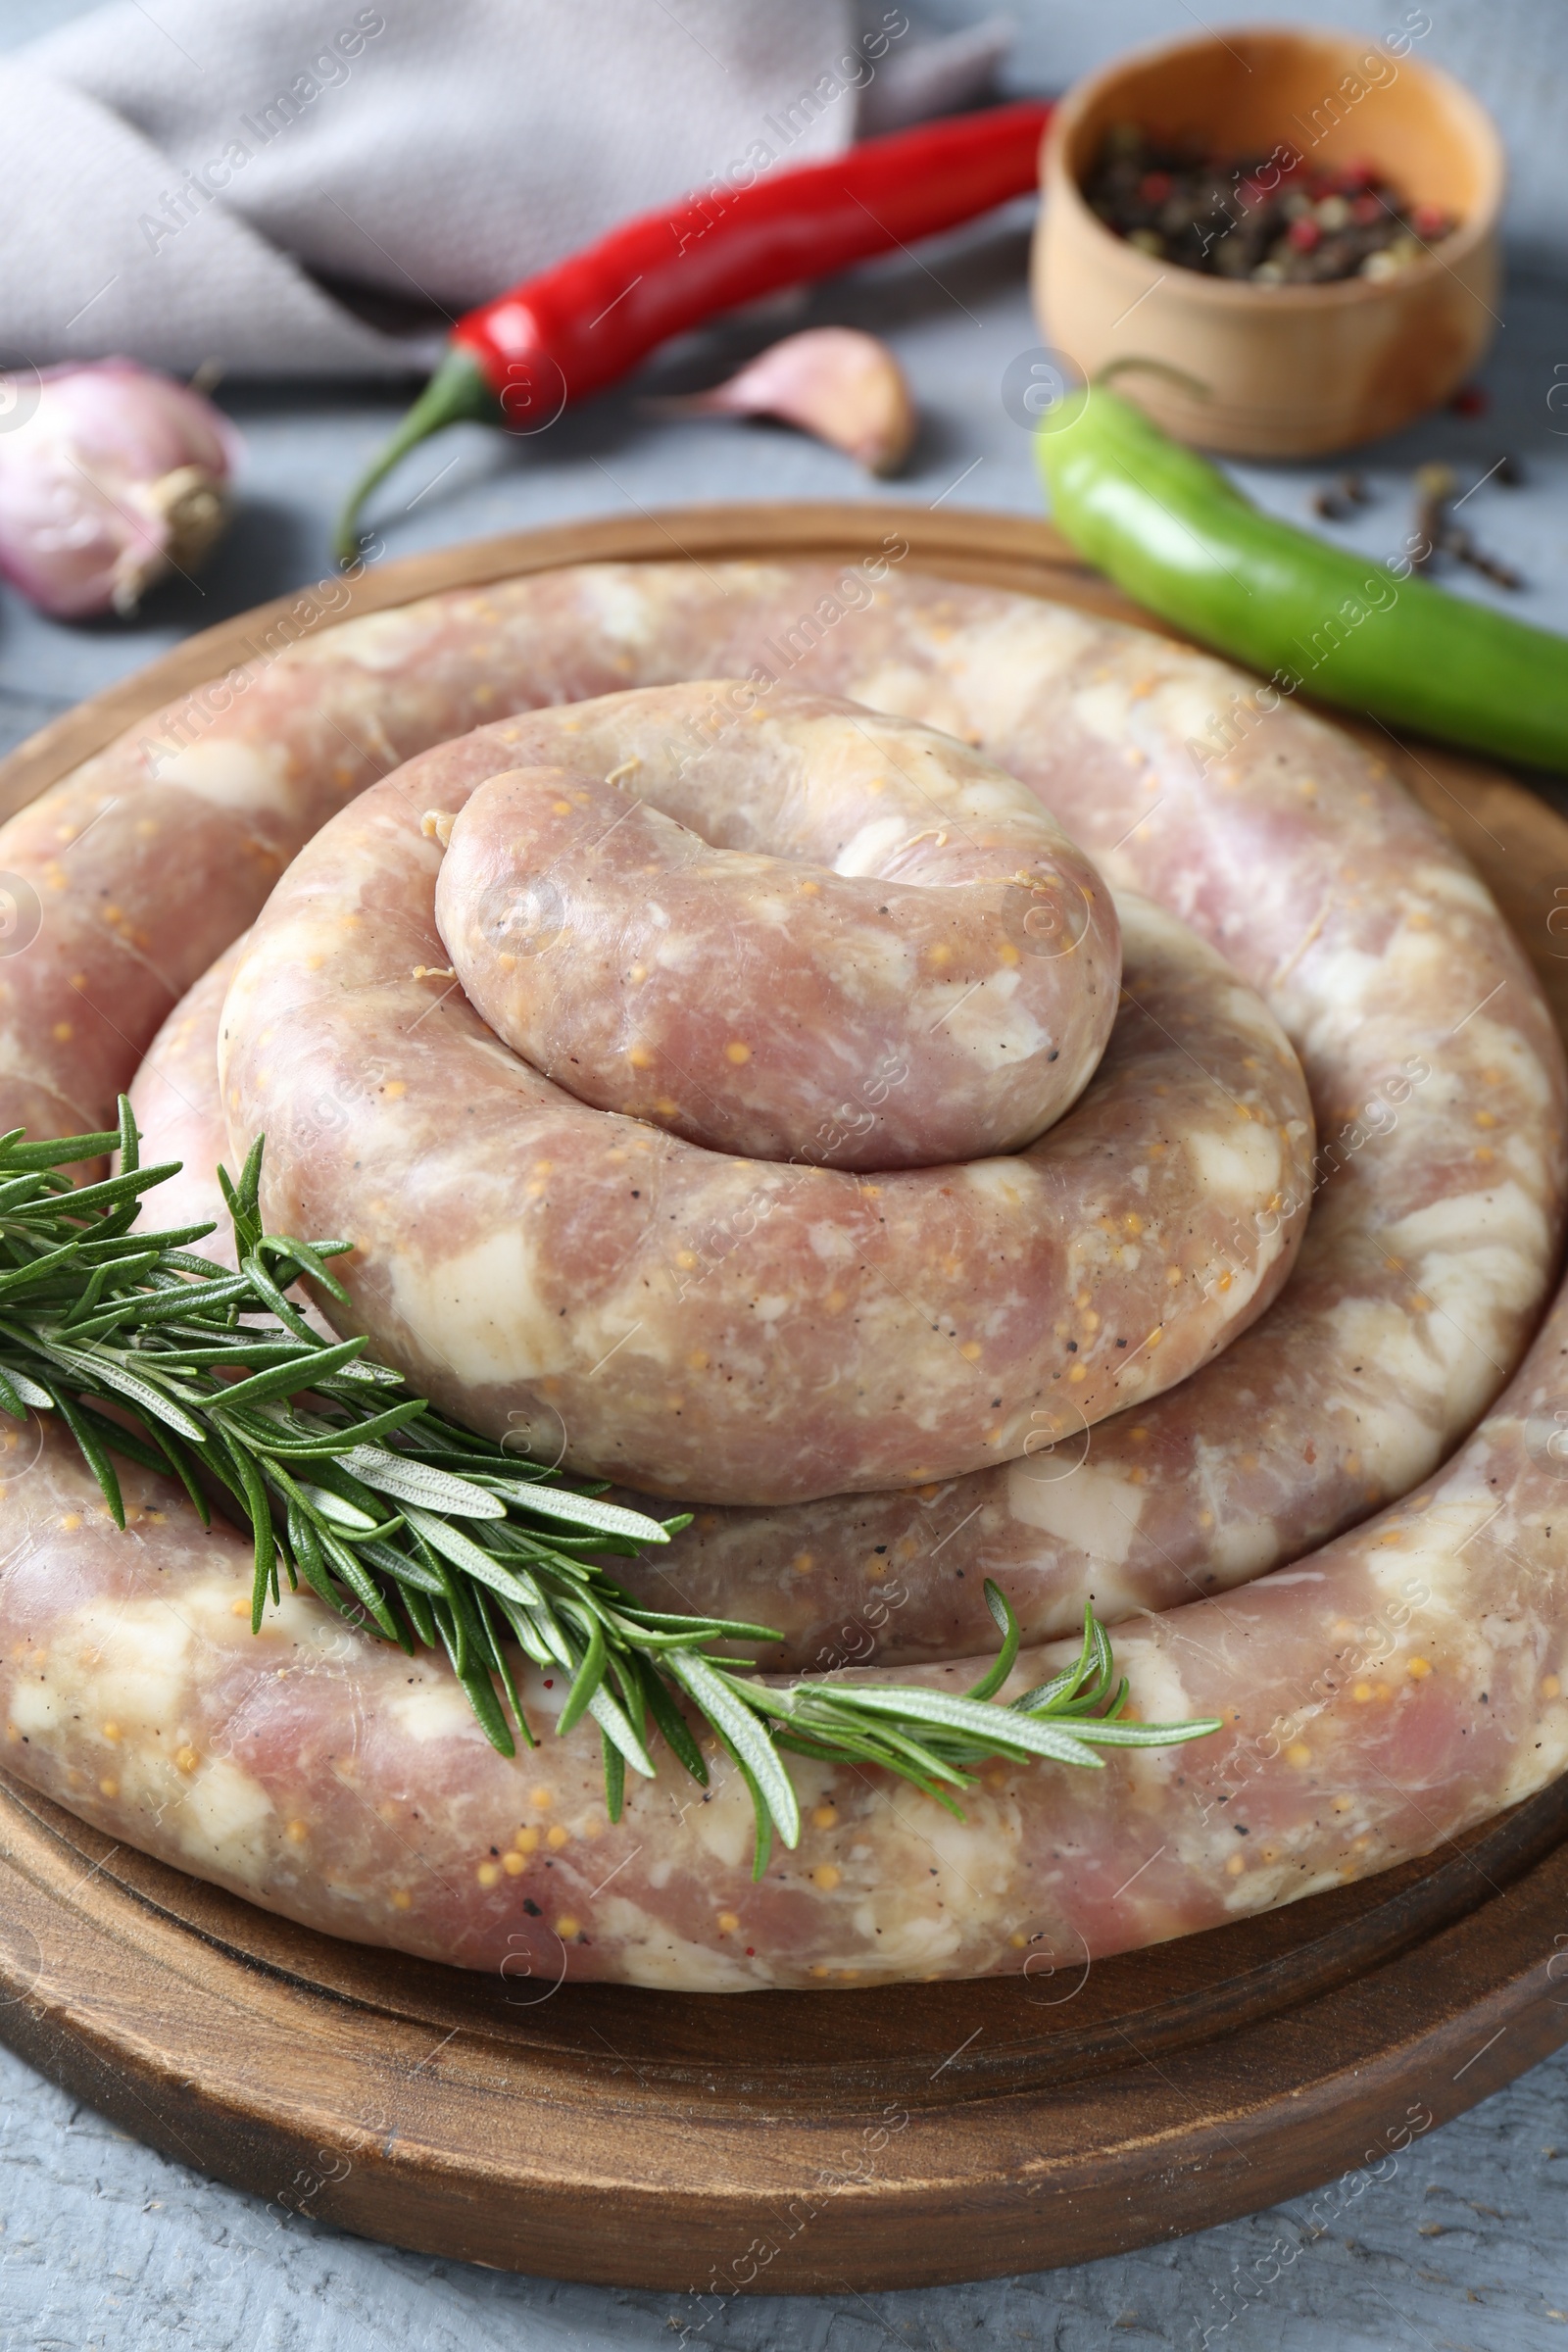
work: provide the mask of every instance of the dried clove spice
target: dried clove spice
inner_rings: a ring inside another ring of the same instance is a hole
[[[1372,502],[1372,494],[1363,476],[1357,473],[1348,473],[1341,476],[1334,484],[1319,488],[1313,495],[1311,502],[1313,511],[1325,520],[1342,521],[1349,518],[1354,510],[1369,506]]]
[[[1480,547],[1469,527],[1456,521],[1448,509],[1458,482],[1453,467],[1437,462],[1418,467],[1414,478],[1417,497],[1415,520],[1418,551],[1410,557],[1413,570],[1426,570],[1439,553],[1464,564],[1506,590],[1518,590],[1524,586],[1523,576],[1502,559]],[[1521,479],[1512,460],[1506,458],[1471,487],[1474,491],[1486,480],[1503,478],[1510,468],[1514,485]]]

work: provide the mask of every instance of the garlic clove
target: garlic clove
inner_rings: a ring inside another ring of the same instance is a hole
[[[652,403],[663,415],[717,415],[775,417],[795,425],[848,454],[866,469],[881,476],[895,471],[907,454],[917,427],[917,415],[904,373],[892,352],[874,336],[847,327],[822,327],[792,334],[761,353],[723,383],[705,392]]]

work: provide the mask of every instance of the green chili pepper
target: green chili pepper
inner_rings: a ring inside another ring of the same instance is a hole
[[[1084,555],[1150,610],[1269,677],[1276,693],[1305,693],[1520,762],[1568,770],[1568,641],[1410,577],[1408,556],[1390,566],[1334,547],[1260,511],[1211,463],[1164,435],[1135,403],[1098,382],[1070,394],[1038,432],[1037,455],[1056,524]]]

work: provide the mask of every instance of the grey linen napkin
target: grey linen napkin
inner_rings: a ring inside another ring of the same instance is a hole
[[[758,145],[782,164],[839,153],[858,133],[963,103],[987,82],[1011,29],[996,20],[946,42],[918,44],[901,8],[829,0],[157,0],[156,11],[119,0],[0,62],[0,131],[13,190],[0,245],[0,360],[38,364],[120,351],[179,371],[210,363],[249,375],[386,374],[430,362],[448,318],[600,234],[620,219],[703,185]]]

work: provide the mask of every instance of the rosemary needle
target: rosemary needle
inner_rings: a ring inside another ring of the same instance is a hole
[[[608,1811],[620,1817],[626,1770],[653,1777],[655,1734],[699,1783],[709,1775],[690,1717],[699,1717],[744,1774],[757,1813],[756,1873],[762,1873],[774,1833],[793,1847],[801,1819],[783,1752],[891,1770],[956,1813],[973,1767],[991,1757],[1100,1767],[1097,1747],[1164,1745],[1218,1730],[1217,1722],[1131,1723],[1105,1631],[1087,1608],[1079,1657],[1050,1682],[1005,1705],[994,1699],[1019,1653],[1019,1628],[1004,1595],[988,1581],[986,1595],[1003,1640],[999,1657],[966,1694],[869,1681],[770,1681],[713,1644],[776,1641],[766,1626],[645,1609],[603,1563],[670,1542],[690,1521],[644,1516],[447,1419],[366,1352],[366,1339],[323,1340],[286,1296],[300,1276],[346,1304],[327,1262],[351,1245],[270,1236],[260,1216],[261,1139],[236,1181],[218,1171],[237,1241],[237,1274],[191,1250],[214,1227],[143,1232],[142,1201],[178,1164],[142,1167],[135,1117],[122,1097],[118,1131],[30,1143],[20,1128],[0,1138],[0,1410],[58,1410],[123,1528],[115,1454],[178,1479],[206,1522],[210,1490],[254,1539],[253,1630],[282,1590],[304,1583],[346,1619],[403,1646],[445,1650],[486,1736],[505,1756],[536,1742],[515,1685],[514,1650],[568,1683],[557,1734],[592,1715],[602,1736]],[[75,1190],[63,1170],[119,1149],[119,1174]]]

